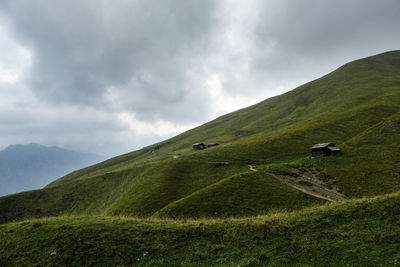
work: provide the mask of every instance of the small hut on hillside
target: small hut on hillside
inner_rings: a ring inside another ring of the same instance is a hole
[[[202,150],[206,148],[206,145],[203,143],[196,143],[194,144],[193,145],[193,150]]]
[[[314,157],[321,156],[336,156],[341,154],[341,149],[337,147],[332,143],[318,143],[320,144],[316,144],[310,148],[312,156]]]

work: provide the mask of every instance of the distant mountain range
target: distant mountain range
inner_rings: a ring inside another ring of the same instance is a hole
[[[49,147],[33,143],[28,144],[23,144],[11,145],[0,152],[0,196],[34,189],[38,189],[46,185],[52,181],[65,175],[73,171],[98,162],[105,158],[98,155],[78,152],[64,149],[55,146]]]

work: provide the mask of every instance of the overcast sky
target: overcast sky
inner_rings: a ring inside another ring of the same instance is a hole
[[[301,0],[245,0],[144,0],[140,1],[130,0],[0,0],[0,149],[10,144],[35,142],[45,145],[57,145],[65,148],[111,156],[131,151],[167,138],[224,114],[287,91],[329,72],[351,60],[387,51],[400,49],[400,1],[396,0]]]

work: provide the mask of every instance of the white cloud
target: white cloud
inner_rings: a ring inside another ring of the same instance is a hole
[[[160,119],[154,120],[150,122],[146,122],[142,121],[136,119],[136,115],[132,113],[124,112],[118,114],[118,118],[123,124],[128,126],[132,133],[139,135],[154,134],[160,138],[173,136],[183,132],[197,126],[196,124],[191,124],[185,125],[175,124],[171,122]]]
[[[13,84],[20,82],[22,82],[24,78],[26,78],[27,73],[32,64],[32,58],[31,53],[28,49],[24,47],[13,38],[10,33],[6,27],[7,23],[4,18],[0,17],[0,51],[3,51],[0,55],[0,83]]]
[[[0,66],[0,83],[16,83],[19,79],[19,75],[17,70],[13,69],[8,69],[1,65]]]

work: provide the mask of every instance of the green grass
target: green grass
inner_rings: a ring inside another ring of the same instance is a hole
[[[224,178],[239,172],[247,171],[247,166],[233,165],[219,165],[212,162],[202,161],[187,160],[183,158],[178,160],[174,159],[170,159],[163,162],[147,172],[141,177],[141,181],[134,184],[125,195],[120,198],[110,209],[108,214],[113,215],[119,215],[117,214],[128,215],[134,214],[137,216],[146,217],[151,215],[170,203],[176,201]]]
[[[317,166],[325,172],[335,177],[339,186],[349,195],[355,197],[368,196],[377,195],[400,190],[400,148],[400,112],[393,115],[342,144],[344,155],[340,157],[328,158],[316,158],[308,160],[308,164]]]
[[[189,213],[191,218],[215,218],[238,217],[259,215],[268,213],[272,211],[293,210],[312,205],[321,204],[325,201],[306,194],[292,188],[272,177],[262,172],[249,172],[238,175],[234,175],[202,189],[188,196],[170,204],[154,214],[154,217],[179,218],[186,218]]]
[[[249,218],[208,220],[145,220],[129,218],[105,217],[63,217],[34,220],[0,225],[0,266],[22,266],[26,265],[49,266],[117,265],[162,266],[286,266],[395,266],[400,264],[400,192],[383,196],[328,204],[288,213],[281,213]]]
[[[72,173],[52,183],[43,189],[0,198],[0,223],[34,217],[53,216],[63,214],[86,215],[114,215],[150,217],[156,214],[164,216],[193,218],[202,217],[214,217],[216,212],[224,217],[235,216],[249,216],[273,210],[292,210],[320,203],[318,199],[306,197],[287,186],[260,174],[249,174],[248,163],[264,166],[279,166],[282,162],[289,164],[313,166],[335,179],[342,191],[350,197],[375,196],[400,190],[399,150],[400,74],[400,51],[393,51],[349,63],[321,78],[301,86],[285,94],[271,98],[252,106],[226,115],[167,140]],[[309,158],[309,148],[317,142],[333,142],[343,150],[343,156],[332,158]],[[206,142],[219,142],[220,146],[202,151],[192,151],[191,144],[199,141]],[[152,148],[157,144],[162,148],[152,154]],[[179,154],[178,159],[172,157]]]

